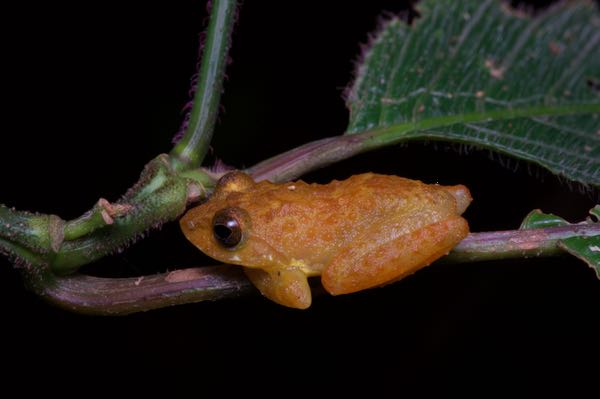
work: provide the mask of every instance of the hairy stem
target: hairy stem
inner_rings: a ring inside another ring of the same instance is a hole
[[[238,266],[222,265],[178,270],[173,272],[135,278],[108,279],[78,275],[65,277],[51,277],[52,280],[36,284],[39,294],[58,305],[73,311],[92,314],[126,314],[180,304],[237,297],[258,292],[248,281]],[[600,235],[600,224],[574,225],[537,229],[476,233],[472,233],[464,240],[447,256],[439,260],[440,263],[461,263],[487,260],[552,256],[561,252],[559,245],[561,240],[576,236],[589,236]]]
[[[114,219],[125,215],[133,209],[132,205],[124,204],[110,204],[106,199],[100,199],[94,208],[80,217],[66,223],[64,227],[64,239],[70,241],[90,234],[98,229],[114,223]]]
[[[42,215],[20,212],[0,205],[0,252],[16,258],[16,264],[26,264],[29,277],[37,278],[42,274],[46,276],[73,273],[81,266],[94,261],[108,254],[122,249],[147,230],[173,220],[185,211],[188,204],[205,197],[215,183],[214,178],[198,168],[208,149],[218,110],[231,34],[236,12],[236,0],[214,0],[213,5],[189,124],[182,140],[173,148],[171,156],[160,155],[146,166],[138,182],[121,200],[112,204],[102,198],[88,213],[72,221],[65,221],[54,215]],[[39,283],[50,284],[50,280],[45,279]]]
[[[176,144],[171,153],[177,169],[186,169],[198,167],[201,163],[208,150],[218,112],[229,47],[230,47],[230,38],[234,23],[237,4],[235,0],[213,0],[209,25],[207,31],[200,69],[188,125],[181,140]]]
[[[205,185],[212,180],[198,169],[191,173],[178,173],[173,170],[169,156],[162,154],[147,164],[142,173],[139,180],[122,199],[112,204],[102,198],[89,212],[72,221],[64,221],[57,216],[20,212],[0,205],[0,251],[13,256],[22,261],[32,270],[36,268],[47,268],[53,273],[61,275],[72,273],[82,266],[123,248],[147,230],[173,220],[184,212],[188,204],[204,197],[207,192]]]

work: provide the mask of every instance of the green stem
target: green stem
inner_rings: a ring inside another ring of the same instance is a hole
[[[173,170],[168,156],[162,155],[150,162],[145,168],[137,184],[118,202],[113,207],[120,206],[125,212],[111,223],[97,222],[102,224],[101,228],[96,223],[95,211],[90,216],[81,218],[75,221],[72,229],[66,229],[65,232],[76,232],[75,237],[87,229],[89,233],[72,240],[65,240],[50,263],[51,270],[55,273],[62,275],[72,273],[82,266],[123,248],[138,236],[153,227],[159,226],[168,221],[174,220],[185,211],[188,201],[189,186],[194,183],[187,179],[181,177]]]
[[[36,253],[22,246],[15,243],[2,238],[0,238],[0,253],[20,260],[27,265],[39,265],[44,263],[44,256]]]
[[[163,223],[174,220],[183,213],[189,204],[205,197],[208,191],[203,182],[210,188],[215,182],[199,169],[185,173],[174,172],[169,156],[162,154],[147,164],[142,173],[139,180],[120,201],[112,204],[102,198],[93,209],[77,219],[66,222],[54,215],[43,215],[17,211],[0,205],[0,251],[16,257],[24,262],[33,269],[42,268],[59,275],[72,273],[82,266],[123,248],[144,232]]]
[[[114,218],[122,217],[132,210],[133,206],[126,204],[110,204],[106,199],[100,199],[94,208],[80,217],[66,223],[64,227],[64,240],[71,241],[93,233],[96,230],[114,223]]]
[[[35,214],[29,212],[17,211],[0,204],[0,238],[13,243],[24,251],[36,252],[41,255],[47,255],[58,250],[63,240],[63,233],[64,221],[57,216],[53,215]],[[5,250],[16,255],[6,247]]]
[[[238,266],[221,265],[217,266],[177,270],[173,272],[135,278],[108,279],[78,275],[65,277],[53,277],[48,281],[42,281],[34,286],[43,297],[64,308],[81,313],[110,315],[127,314],[181,304],[237,297],[258,292],[248,281]],[[600,235],[600,223],[589,225],[574,225],[537,229],[476,233],[472,233],[464,240],[447,256],[440,259],[439,263],[459,263],[489,260],[553,256],[561,253],[560,244],[561,240],[577,236],[591,236]],[[49,277],[41,276],[42,280]]]
[[[202,60],[188,125],[181,140],[177,143],[171,152],[175,165],[176,170],[199,167],[208,150],[218,112],[228,52],[230,45],[230,38],[234,23],[237,4],[235,0],[213,0],[209,25],[207,31],[206,40],[202,56]]]
[[[40,215],[12,210],[0,205],[0,251],[16,257],[32,268],[46,268],[55,274],[66,274],[74,272],[81,266],[121,249],[150,228],[175,219],[184,211],[189,203],[206,196],[215,183],[214,178],[198,168],[208,149],[218,110],[231,34],[235,18],[236,0],[214,0],[211,15],[189,124],[183,138],[172,150],[172,156],[160,155],[146,166],[138,183],[118,203],[112,204],[102,198],[93,209],[77,219],[66,222],[54,215]]]

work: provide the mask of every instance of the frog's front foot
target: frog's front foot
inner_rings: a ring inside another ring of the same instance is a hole
[[[312,299],[310,287],[305,274],[301,270],[294,268],[267,272],[259,269],[244,267],[244,271],[253,284],[257,287],[264,296],[277,303],[291,308],[304,309],[310,307]]]

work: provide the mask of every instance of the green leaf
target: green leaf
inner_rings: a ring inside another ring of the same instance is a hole
[[[565,251],[582,260],[595,271],[598,278],[600,279],[600,235],[582,236],[572,237],[561,240],[558,245]],[[528,214],[522,223],[519,229],[532,229],[552,227],[569,225],[571,224],[559,217],[552,214],[545,214],[539,210],[534,210]],[[580,224],[588,224],[597,223],[600,219],[600,205],[596,205],[589,213],[596,218],[596,221],[590,219]]]
[[[600,221],[600,205],[596,205],[591,211],[590,209],[590,214],[598,221]]]
[[[519,228],[520,230],[540,228],[553,227],[559,226],[568,225],[568,222],[561,218],[552,214],[544,214],[541,210],[537,209],[528,214],[525,218],[521,224]]]
[[[585,184],[600,185],[600,16],[592,1],[563,2],[532,19],[518,14],[495,0],[425,0],[418,5],[422,16],[411,26],[397,18],[387,21],[373,40],[357,70],[356,79],[349,91],[347,103],[350,110],[350,120],[346,135],[374,131],[371,146],[384,145],[411,139],[428,139],[456,141],[490,149],[539,164],[555,173]]]
[[[575,237],[563,240],[558,244],[564,249],[571,254],[582,260],[596,272],[596,276],[600,279],[600,236],[595,236],[593,237]]]

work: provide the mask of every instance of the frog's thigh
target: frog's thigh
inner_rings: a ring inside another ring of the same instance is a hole
[[[301,271],[297,269],[292,269],[269,272],[266,272],[260,269],[244,268],[245,273],[251,281],[261,292],[266,297],[279,304],[293,308],[304,309],[308,308],[311,304],[311,291],[305,274]]]
[[[468,234],[468,224],[462,217],[453,216],[440,222],[431,224],[413,232],[398,236],[394,239],[380,241],[380,243],[368,240],[343,248],[324,271],[322,277],[322,284],[328,292],[334,295],[354,292],[388,283],[413,273],[447,253]]]

